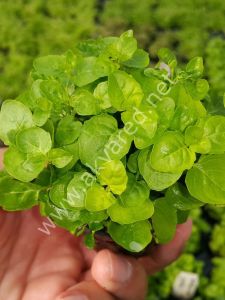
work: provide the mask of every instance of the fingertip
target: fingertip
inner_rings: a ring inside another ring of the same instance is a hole
[[[127,299],[131,300],[136,299],[145,299],[145,295],[147,290],[147,279],[146,274],[142,266],[133,258],[126,256],[116,254],[106,249],[99,252],[96,257],[93,263],[92,270],[92,275],[99,285],[117,297],[125,300]]]
[[[99,252],[93,262],[92,269],[92,274],[94,278],[96,278],[97,282],[101,283],[106,281],[111,282],[118,282],[122,283],[128,281],[132,274],[132,266],[131,262],[126,259],[125,257],[117,255],[106,249]]]

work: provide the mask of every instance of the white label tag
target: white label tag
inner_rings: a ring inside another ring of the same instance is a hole
[[[173,285],[173,295],[178,298],[181,299],[187,300],[192,299],[196,292],[199,286],[199,275],[194,273],[186,272],[180,272],[176,278]]]

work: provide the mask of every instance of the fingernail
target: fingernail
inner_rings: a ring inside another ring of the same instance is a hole
[[[123,283],[127,281],[131,278],[132,272],[133,270],[132,265],[126,258],[120,257],[109,252],[108,255],[108,259],[109,263],[108,263],[110,275],[111,280],[117,282]]]
[[[62,299],[63,300],[89,300],[87,296],[83,295],[71,295],[69,296],[68,296]]]

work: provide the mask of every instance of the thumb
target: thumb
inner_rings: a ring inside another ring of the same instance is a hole
[[[145,299],[146,294],[147,290],[147,277],[143,267],[137,261],[137,260],[128,256],[119,255],[105,249],[99,252],[96,256],[93,262],[92,269],[92,276],[100,286],[101,286],[110,293],[114,295],[116,299],[129,300],[140,300]]]

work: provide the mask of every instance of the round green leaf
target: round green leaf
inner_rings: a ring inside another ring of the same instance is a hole
[[[106,109],[111,107],[111,105],[108,93],[108,82],[106,81],[107,82],[102,82],[98,84],[93,93],[94,97],[99,100],[99,104],[102,109]]]
[[[108,208],[114,203],[116,202],[116,200],[110,192],[105,190],[104,188],[97,184],[95,184],[89,188],[86,193],[85,202],[85,206],[87,210],[92,212],[104,210]]]
[[[135,176],[133,174],[129,173],[128,174],[128,183],[125,191],[120,195],[120,199],[123,205],[127,207],[135,206],[138,210],[139,205],[146,201],[149,197],[150,190],[148,186],[146,185],[145,181],[141,180],[142,181],[137,181]]]
[[[132,76],[127,74],[126,72],[121,71],[117,71],[109,75],[108,87],[109,97],[113,107],[117,109],[119,111],[123,111],[123,110],[132,108],[134,106],[139,106],[144,95],[140,85],[139,84]]]
[[[99,170],[98,178],[102,186],[103,185],[107,185],[112,192],[112,193],[120,195],[126,188],[127,180],[128,180],[125,168],[122,162],[118,160],[112,160],[102,164]]]
[[[161,172],[157,171],[151,167],[150,160],[150,153],[152,152],[147,149],[145,149],[141,151],[138,157],[138,163],[140,174],[141,174],[151,190],[161,191],[167,188],[172,185],[181,177],[182,173],[183,172],[177,173]]]
[[[166,198],[168,202],[170,202],[173,207],[180,210],[184,211],[194,209],[199,207],[203,205],[204,203],[198,200],[191,196],[185,186],[178,182],[166,190]]]
[[[57,127],[55,135],[55,139],[58,146],[63,146],[71,144],[77,140],[81,132],[81,128],[82,126],[81,122],[77,121],[74,120],[73,116],[67,116],[60,120],[60,121]]]
[[[77,172],[79,173],[75,173],[73,178],[69,183],[67,187],[67,198],[68,202],[71,207],[82,208],[86,207],[85,206],[85,199],[88,188],[96,182],[96,178],[91,174],[87,172]]]
[[[25,182],[29,182],[38,177],[38,176],[44,168],[46,164],[46,157],[42,154],[26,154],[21,152],[15,148],[10,148],[5,152],[4,157],[4,165],[7,172],[13,177],[21,181]]]
[[[156,170],[160,172],[178,173],[191,168],[196,158],[195,153],[186,146],[184,142],[184,137],[178,132],[166,132],[158,140],[154,145],[150,156],[151,166]]]
[[[20,102],[15,100],[6,100],[2,105],[0,115],[0,139],[7,145],[9,145],[10,141],[13,141],[16,134],[21,129],[33,127],[34,125],[31,112],[27,106]]]
[[[209,139],[211,146],[209,154],[221,154],[225,153],[225,117],[223,116],[212,116],[207,119],[205,124],[204,127],[204,136],[205,136]]]
[[[176,231],[177,219],[177,212],[176,210],[166,198],[160,198],[154,201],[154,213],[152,217],[152,223],[158,243],[163,244],[167,243],[172,240],[174,236]]]
[[[110,137],[113,133],[117,131],[117,122],[115,118],[107,114],[102,114],[93,117],[89,120],[85,122],[82,128],[80,137],[79,138],[79,153],[80,159],[83,164],[88,166],[94,168],[94,170],[102,163],[109,160],[108,152],[103,150]]]
[[[150,223],[147,221],[142,221],[127,225],[121,225],[111,222],[109,223],[108,228],[108,232],[114,241],[121,246],[127,250],[133,252],[139,252],[143,250],[151,241],[152,240],[151,227]]]
[[[150,61],[149,56],[149,54],[145,51],[141,49],[137,49],[134,53],[132,57],[128,60],[124,61],[123,64],[124,65],[131,68],[144,68],[148,66]]]
[[[196,78],[201,77],[201,76],[203,73],[204,68],[203,64],[203,60],[202,57],[195,57],[191,59],[188,63],[186,67],[186,71],[196,77]]]
[[[68,174],[60,178],[52,184],[49,194],[50,199],[52,203],[54,203],[57,207],[62,208],[66,208],[71,209],[71,207],[72,207],[67,199],[67,195],[66,190],[67,192],[67,186],[69,183],[72,177],[72,175],[73,174],[69,173]]]
[[[63,168],[69,164],[73,158],[73,155],[69,152],[63,149],[59,148],[54,148],[56,149],[51,149],[48,154],[48,158],[49,162],[50,162],[58,168]]]
[[[149,219],[153,214],[154,210],[154,207],[151,201],[149,199],[144,202],[140,203],[136,206],[125,206],[122,204],[116,203],[113,205],[108,209],[108,213],[112,221],[116,222],[120,224],[130,224],[138,221],[145,220]]]
[[[20,182],[11,178],[7,176],[3,176],[5,177],[0,178],[0,188],[1,194],[0,201],[0,205],[4,210],[11,211],[18,211],[28,209],[38,204],[39,192],[40,194],[41,187],[37,185],[30,183],[26,183]]]
[[[75,94],[71,97],[70,104],[74,108],[77,113],[78,114],[83,116],[88,115],[94,115],[99,114],[101,110],[100,105],[100,104],[97,98],[94,97],[92,93],[87,90],[83,89],[78,89]]]
[[[157,124],[158,116],[154,108],[146,105],[143,105],[138,108],[133,106],[132,110],[122,113],[122,119],[125,125],[132,124],[133,129],[134,131],[133,136],[134,134],[134,141],[136,148],[141,149],[145,148],[150,145],[155,134],[157,129]]]
[[[191,195],[200,201],[207,203],[214,204],[218,204],[225,205],[225,154],[219,154],[217,155],[211,155],[203,156],[187,173],[185,181],[188,189]]]
[[[52,146],[52,144],[51,137],[49,133],[42,129],[37,127],[35,127],[31,128],[25,129],[19,132],[16,137],[16,145],[20,152],[29,153],[33,154],[38,153],[47,154],[50,150]]]

